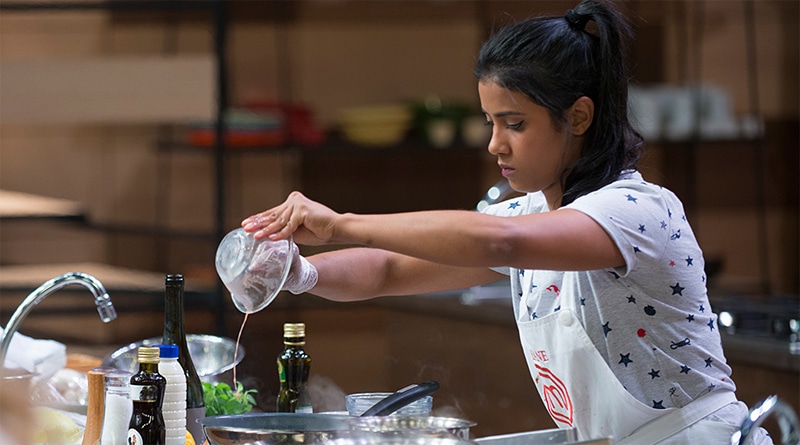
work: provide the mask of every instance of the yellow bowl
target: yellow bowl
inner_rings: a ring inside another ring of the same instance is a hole
[[[342,110],[339,123],[345,138],[350,141],[362,145],[376,147],[393,145],[401,141],[409,129],[413,113],[407,107],[398,105],[383,106],[355,107]]]

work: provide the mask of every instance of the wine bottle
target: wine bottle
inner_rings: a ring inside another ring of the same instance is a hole
[[[313,410],[307,386],[311,363],[311,358],[304,349],[305,343],[305,323],[284,323],[284,351],[279,355],[277,362],[280,385],[280,389],[277,399],[277,412],[311,413]]]
[[[190,354],[187,342],[184,324],[184,277],[180,274],[168,274],[165,280],[165,319],[162,343],[177,345],[179,350],[178,361],[183,369],[186,376],[187,395],[186,402],[186,427],[197,443],[201,443],[205,439],[201,421],[205,416],[205,410],[202,384]]]
[[[161,408],[166,386],[166,379],[158,373],[159,355],[159,349],[155,347],[147,347],[143,346],[138,348],[139,371],[130,378],[130,397],[133,403],[133,410],[128,426],[127,440],[129,444],[146,445],[164,445],[166,432],[164,419],[161,412]]]

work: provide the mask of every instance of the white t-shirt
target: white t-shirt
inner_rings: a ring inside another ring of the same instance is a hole
[[[638,400],[653,408],[681,407],[712,390],[735,390],[730,367],[726,364],[717,327],[717,316],[713,314],[707,296],[703,254],[688,223],[680,200],[667,189],[644,181],[638,172],[630,171],[611,184],[579,198],[565,207],[583,212],[600,224],[614,241],[624,257],[625,267],[575,272],[510,269],[495,269],[511,276],[515,315],[518,321],[530,320],[558,311],[565,299],[570,299],[582,324],[593,343],[624,387]],[[515,216],[549,211],[542,193],[533,193],[490,206],[482,212],[500,216]]]

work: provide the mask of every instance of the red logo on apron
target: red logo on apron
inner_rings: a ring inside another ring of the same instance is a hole
[[[571,399],[564,383],[547,368],[541,366],[537,363],[533,364],[539,372],[539,383],[546,408],[553,419],[570,427],[573,425],[573,407]]]

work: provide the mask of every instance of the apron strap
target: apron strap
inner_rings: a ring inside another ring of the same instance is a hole
[[[684,407],[677,409],[642,426],[627,437],[616,443],[620,445],[649,444],[655,444],[685,429],[724,407],[738,400],[732,391],[717,391],[705,395],[693,401]]]

